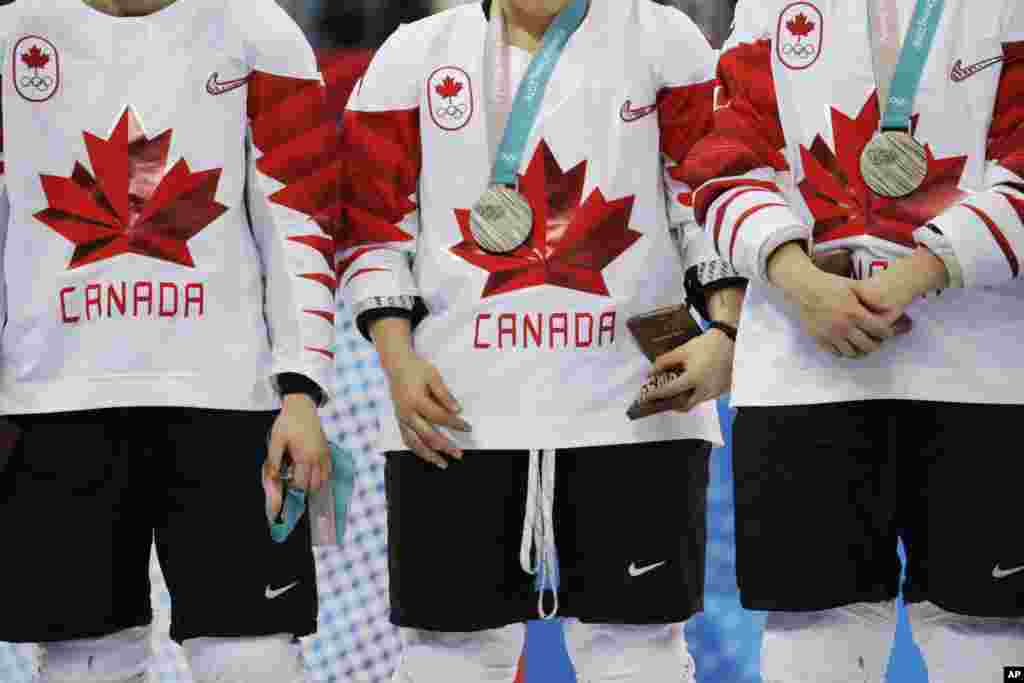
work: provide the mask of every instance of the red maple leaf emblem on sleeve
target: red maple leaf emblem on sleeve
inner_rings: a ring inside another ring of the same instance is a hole
[[[41,175],[43,188],[50,207],[36,214],[36,218],[73,243],[76,247],[68,267],[72,269],[122,254],[131,253],[191,267],[195,265],[187,245],[189,240],[228,210],[215,200],[221,169],[193,173],[183,158],[167,171],[167,160],[172,134],[169,130],[152,139],[147,138],[133,110],[129,107],[121,117],[110,138],[105,140],[86,132],[84,137],[93,173],[77,162],[70,178]]]
[[[458,95],[464,87],[462,83],[457,81],[450,76],[446,76],[441,83],[436,86],[435,90],[439,96],[445,99],[450,99]]]
[[[868,235],[911,248],[915,247],[914,232],[965,196],[959,185],[966,163],[966,156],[935,159],[930,146],[926,146],[928,174],[922,187],[909,197],[894,199],[878,196],[866,185],[860,170],[860,156],[879,128],[880,114],[877,94],[871,97],[855,120],[833,109],[832,124],[835,141],[835,151],[831,150],[819,134],[809,148],[801,146],[801,156],[806,177],[798,186],[815,220],[814,241],[818,244]]]
[[[786,25],[790,32],[797,37],[798,43],[805,37],[814,31],[816,24],[808,19],[805,14],[801,13],[786,23]]]
[[[595,189],[585,201],[581,202],[587,161],[581,163],[564,173],[546,144],[542,139],[518,187],[528,200],[535,214],[531,236],[525,244],[508,254],[497,255],[482,251],[472,238],[468,209],[454,211],[464,240],[451,248],[451,252],[476,266],[490,272],[482,297],[548,284],[587,293],[610,296],[602,271],[641,238],[642,234],[628,228],[634,201],[633,195],[608,202],[599,189]]]
[[[21,58],[28,68],[38,71],[40,69],[45,67],[49,62],[51,57],[42,51],[39,46],[35,45],[28,52],[22,53]]]

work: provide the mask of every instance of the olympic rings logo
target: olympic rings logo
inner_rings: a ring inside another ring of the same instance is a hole
[[[440,106],[436,111],[436,116],[441,119],[461,120],[466,115],[468,108],[467,104],[449,103],[449,104]]]
[[[33,88],[40,92],[45,92],[53,86],[54,80],[52,77],[44,75],[34,75],[32,76],[22,76],[20,83],[22,88]]]
[[[788,57],[795,57],[801,59],[812,59],[817,53],[817,47],[811,44],[785,44],[782,49],[783,54]]]

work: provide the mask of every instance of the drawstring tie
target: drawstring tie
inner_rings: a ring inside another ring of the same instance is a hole
[[[520,556],[521,567],[527,573],[538,576],[538,612],[541,619],[550,620],[556,616],[559,608],[557,585],[557,559],[553,518],[556,454],[555,450],[531,450],[529,454],[529,467],[527,497]],[[550,591],[553,597],[553,608],[549,614],[544,608],[544,596],[546,591]]]

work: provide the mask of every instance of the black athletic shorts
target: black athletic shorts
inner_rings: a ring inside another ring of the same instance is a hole
[[[709,444],[700,440],[558,450],[554,505],[554,526],[560,574],[559,616],[573,616],[590,623],[672,623],[684,621],[703,608]],[[399,626],[442,631],[475,631],[538,618],[535,579],[519,566],[527,487],[528,457],[527,451],[467,451],[463,462],[455,461],[443,471],[406,452],[387,454],[386,473],[388,513],[391,621]],[[552,597],[544,598],[550,610]]]
[[[316,631],[317,603],[314,562],[306,516],[286,543],[279,545],[270,540],[260,474],[275,413],[166,408],[131,408],[12,417],[25,431],[0,479],[0,517],[3,521],[5,551],[0,562],[0,585],[7,587],[0,613],[0,642],[41,642],[96,637],[151,623],[149,568],[153,538],[173,602],[171,636],[178,642],[195,637],[234,637],[290,633],[300,637]]]
[[[1021,539],[1023,459],[1019,446],[1019,427],[1024,421],[1024,407],[897,401],[876,401],[808,406],[740,408],[733,426],[738,578],[743,606],[759,610],[824,610],[851,603],[890,600],[898,594],[900,571],[896,540],[903,539],[908,557],[905,597],[912,602],[929,600],[950,611],[982,617],[1024,616],[1024,543]]]

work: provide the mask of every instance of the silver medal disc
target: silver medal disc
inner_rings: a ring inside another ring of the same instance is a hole
[[[492,186],[486,191],[472,208],[470,215],[470,228],[475,241],[484,251],[501,254],[511,252],[526,242],[532,232],[533,212],[527,200],[514,189],[503,186]]]
[[[878,195],[890,198],[901,198],[912,194],[924,184],[928,173],[928,159],[925,147],[905,131],[886,131],[877,135],[868,143],[861,157],[861,171],[866,184]]]

